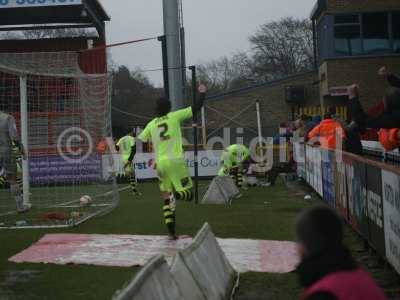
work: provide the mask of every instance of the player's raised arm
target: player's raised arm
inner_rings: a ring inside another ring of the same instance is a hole
[[[192,105],[192,109],[193,113],[199,112],[202,107],[203,107],[207,91],[207,87],[203,84],[200,84],[198,88],[199,96],[199,97],[194,105]]]
[[[201,84],[198,89],[199,93],[199,97],[196,102],[196,103],[189,107],[187,107],[183,109],[178,110],[172,113],[174,117],[178,119],[181,123],[182,122],[193,117],[193,114],[197,113],[201,108],[204,104],[204,102],[206,94],[207,89],[205,85]]]

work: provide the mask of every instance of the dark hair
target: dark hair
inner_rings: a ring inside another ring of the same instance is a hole
[[[336,114],[336,107],[334,106],[329,106],[326,113],[324,115],[324,119],[328,119],[333,117],[332,116]]]
[[[156,113],[158,117],[164,116],[168,114],[171,110],[171,103],[168,98],[164,97],[160,97],[162,98],[157,99],[156,106]]]
[[[314,207],[307,209],[301,213],[298,217],[296,225],[296,232],[298,240],[305,248],[307,255],[316,255],[331,249],[337,249],[342,246],[343,238],[343,227],[342,220],[336,212],[327,206],[314,206]]]

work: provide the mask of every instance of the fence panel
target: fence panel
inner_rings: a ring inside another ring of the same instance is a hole
[[[385,245],[384,230],[383,223],[384,223],[382,195],[382,173],[381,169],[375,166],[366,165],[367,183],[367,208],[369,235],[369,239],[370,243],[381,255],[385,256]]]
[[[385,236],[386,252],[386,256],[388,260],[400,274],[400,176],[393,172],[383,170],[382,173],[383,200],[384,222]]]
[[[343,160],[336,160],[336,157],[334,162],[335,166],[335,180],[333,184],[335,191],[336,207],[346,221],[349,221],[349,208],[347,179],[346,178],[346,165]]]
[[[294,154],[294,161],[296,162],[297,168],[297,173],[298,177],[303,179],[306,180],[306,167],[305,152],[305,148],[303,143],[295,143],[293,144]]]
[[[314,176],[314,166],[312,160],[312,147],[308,146],[306,146],[305,149],[306,171],[306,182],[312,187],[314,186],[313,182]]]
[[[330,152],[305,144],[305,172],[304,177],[310,186],[332,207],[336,208],[350,225],[357,232],[381,255],[386,258],[400,274],[400,170],[396,165],[380,162],[345,152]],[[300,143],[297,147],[303,147]]]
[[[350,158],[345,159],[346,155],[343,155],[346,166],[346,177],[348,189],[349,215],[350,224],[353,228],[356,231],[364,238],[367,240],[369,237],[368,225],[367,212],[367,200],[366,195],[367,191],[366,184],[366,168],[364,163],[354,160]]]
[[[336,208],[336,198],[335,193],[336,195],[335,186],[335,157],[333,152],[327,150],[321,149],[322,155],[322,176],[323,194],[323,198],[331,207]]]
[[[313,155],[314,161],[314,168],[315,172],[314,173],[314,187],[317,193],[322,197],[323,197],[323,183],[322,178],[323,180],[322,173],[322,154],[320,148],[315,147],[314,150],[314,157]]]

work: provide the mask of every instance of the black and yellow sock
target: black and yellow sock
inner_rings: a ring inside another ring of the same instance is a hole
[[[171,209],[169,203],[170,205],[170,201],[169,199],[165,199],[164,202],[163,210],[165,223],[167,227],[168,231],[170,235],[175,235],[175,214]]]
[[[240,188],[243,186],[243,176],[241,172],[240,171],[237,175],[236,185]]]
[[[241,186],[243,182],[243,177],[241,177],[241,175],[238,169],[236,168],[231,170],[230,175],[233,180],[235,184],[238,188],[241,187]]]
[[[0,176],[0,187],[5,187],[7,182],[7,180],[5,176]]]
[[[131,189],[134,194],[138,194],[137,185],[135,174],[130,174],[129,177],[129,182]]]
[[[176,199],[181,201],[185,201],[189,202],[193,200],[193,193],[191,189],[187,190],[184,190],[179,192],[175,192],[175,197]]]

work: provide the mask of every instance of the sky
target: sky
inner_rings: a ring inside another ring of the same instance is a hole
[[[316,0],[199,0],[183,0],[184,23],[186,34],[186,49],[187,65],[193,65],[201,63],[240,51],[249,51],[251,47],[248,41],[248,37],[257,31],[260,25],[286,16],[301,17],[308,17]],[[112,20],[107,23],[107,43],[113,43],[163,35],[163,27],[162,0],[100,0]],[[113,48],[110,52],[113,61],[120,65],[126,65],[131,69],[140,68],[144,70],[154,69],[162,67],[160,42],[155,40]],[[158,86],[162,86],[162,72],[146,72],[152,83]]]

